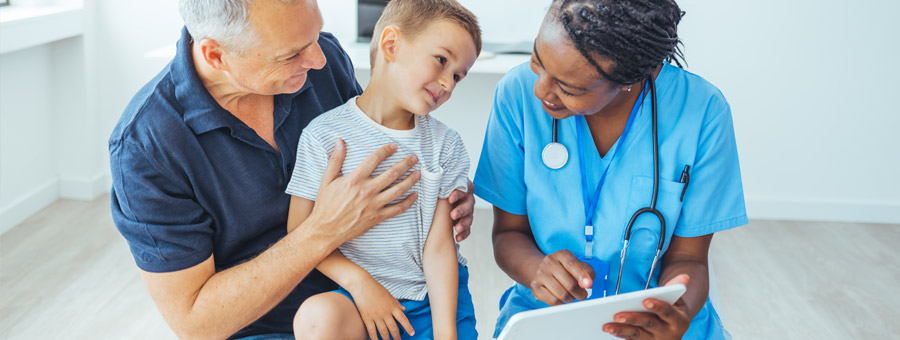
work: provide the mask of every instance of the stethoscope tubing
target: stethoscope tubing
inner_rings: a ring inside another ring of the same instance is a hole
[[[665,243],[666,228],[664,216],[656,207],[659,185],[659,151],[657,121],[657,106],[655,82],[652,75],[648,78],[649,82],[651,97],[651,120],[652,126],[654,178],[651,205],[637,210],[633,215],[626,226],[623,247],[620,256],[620,264],[615,293],[618,294],[620,288],[625,259],[627,254],[627,247],[631,237],[633,226],[639,216],[646,213],[650,213],[656,216],[660,223],[660,231],[656,253],[647,276],[647,281],[644,289],[649,288],[652,277],[658,263],[659,257]]]

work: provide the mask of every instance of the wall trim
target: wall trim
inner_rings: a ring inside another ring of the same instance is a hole
[[[89,179],[80,178],[60,178],[59,194],[60,198],[83,200],[92,200],[109,191],[110,187],[111,179],[107,171],[102,171]]]
[[[748,214],[751,219],[793,220],[812,221],[835,222],[872,223],[900,224],[900,201],[850,201],[799,199],[780,199],[768,197],[747,197],[746,202]]]
[[[0,235],[1,235],[27,219],[59,198],[59,180],[53,179],[39,186],[33,190],[13,201],[5,207],[0,207]]]

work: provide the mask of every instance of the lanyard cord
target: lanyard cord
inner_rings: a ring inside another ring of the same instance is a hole
[[[585,257],[591,258],[593,249],[593,219],[599,200],[600,193],[610,166],[615,159],[619,149],[623,148],[623,145],[632,126],[634,120],[642,106],[643,99],[646,92],[646,87],[644,87],[634,105],[628,119],[625,127],[618,141],[611,150],[606,153],[609,159],[604,168],[597,186],[592,195],[590,197],[587,181],[587,168],[585,153],[581,135],[583,117],[576,117],[576,137],[579,151],[583,201],[585,212],[585,218],[584,231],[586,243],[585,246]]]

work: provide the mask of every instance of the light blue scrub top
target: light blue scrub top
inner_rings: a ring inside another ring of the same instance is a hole
[[[552,139],[552,120],[534,94],[534,83],[538,78],[525,63],[511,70],[498,85],[475,178],[475,194],[506,212],[528,216],[537,245],[547,255],[566,248],[577,256],[584,256],[585,239],[584,234],[585,215],[576,135],[575,117],[560,120],[558,140],[569,149],[569,160],[562,169],[552,170],[542,163],[541,152]],[[703,78],[665,63],[656,81],[658,101],[658,131],[660,154],[660,180],[657,207],[666,219],[666,238],[663,252],[668,248],[673,234],[682,237],[702,236],[748,223],[746,213],[730,107],[720,91]],[[650,205],[653,188],[653,154],[650,90],[625,140],[617,141],[615,148],[620,148],[610,165],[594,216],[594,256],[610,263],[607,291],[614,292],[619,268],[619,258],[627,223],[636,210]],[[621,293],[642,290],[658,243],[659,223],[652,214],[643,214],[634,225],[623,274]],[[495,333],[496,337],[511,316],[518,312],[548,306],[534,298],[529,288],[516,284],[501,303],[501,312]],[[724,339],[721,323],[708,299],[706,305],[695,317],[684,339]],[[586,124],[582,124],[582,135],[588,172],[588,185],[592,194],[600,179],[601,171],[610,160],[600,157]],[[690,165],[690,180],[682,202],[680,198],[685,184],[679,181],[685,165]],[[650,285],[658,287],[659,267]]]

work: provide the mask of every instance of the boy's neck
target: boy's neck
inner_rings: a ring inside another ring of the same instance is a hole
[[[373,78],[362,93],[357,100],[357,104],[362,111],[374,121],[390,129],[399,130],[409,130],[415,127],[415,118],[413,114],[399,107],[393,97],[382,89],[391,89],[382,85],[376,84]]]

